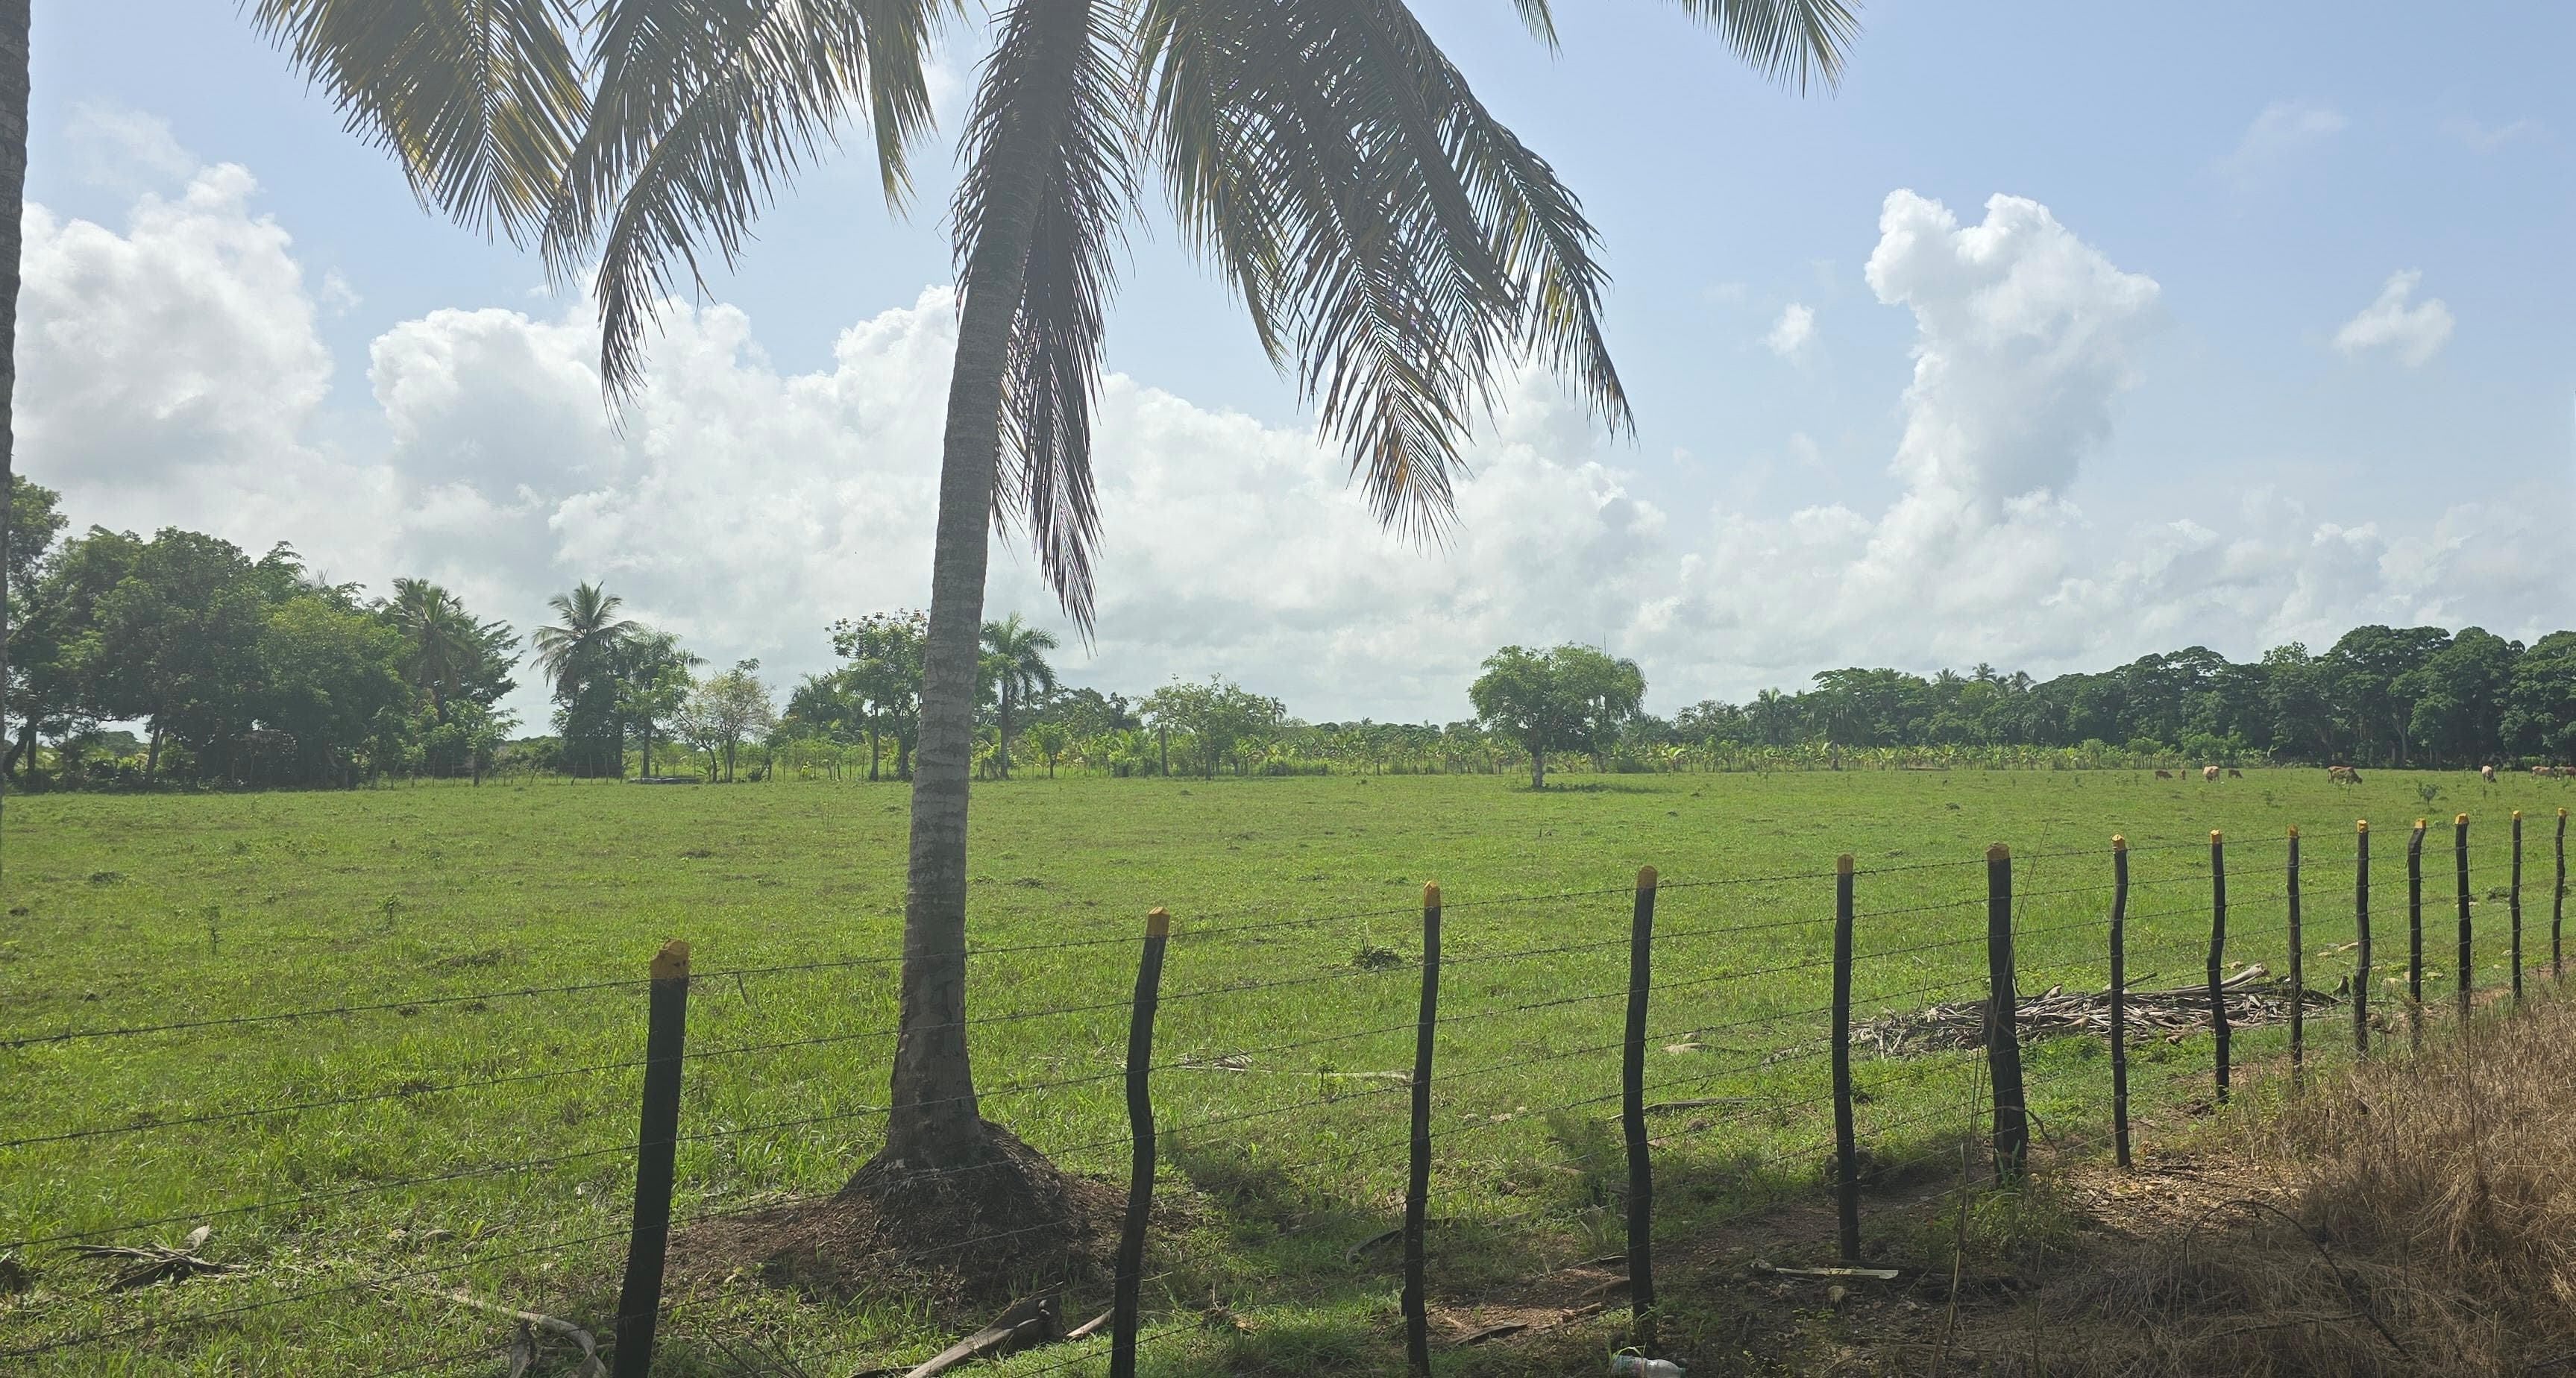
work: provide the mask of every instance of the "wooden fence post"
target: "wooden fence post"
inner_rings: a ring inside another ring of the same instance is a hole
[[[2304,982],[2301,877],[2301,840],[2298,827],[2291,824],[2288,830],[2286,893],[2290,996],[2289,1026],[2292,1091],[2299,1089],[2304,1060]]]
[[[2027,1168],[2028,1119],[2017,1031],[2017,1000],[2012,919],[2012,868],[2008,847],[1998,842],[1987,850],[1989,994],[1985,1027],[1994,1113],[1992,1143],[1997,1184],[2018,1181]]]
[[[647,1035],[629,1252],[619,1294],[613,1378],[646,1378],[651,1368],[668,1242],[685,1039],[689,962],[689,943],[675,939],[666,942],[650,964]]]
[[[2109,929],[2110,983],[2110,1049],[2112,1084],[2112,1105],[2116,1165],[2124,1169],[2132,1166],[2128,1101],[2125,1008],[2125,922],[2129,883],[2127,847],[2124,836],[2115,834],[2112,840],[2115,884]]]
[[[2421,855],[2427,820],[2418,818],[2410,835],[2407,855],[2409,938],[2408,1013],[2410,1051],[2421,1051],[2423,994],[2422,873]]]
[[[1130,1186],[1115,1263],[1110,1372],[1113,1378],[1135,1378],[1143,1250],[1151,1208],[1157,1149],[1149,1080],[1160,983],[1170,923],[1168,910],[1158,905],[1150,910],[1133,998],[1125,1068],[1126,1103],[1131,1135]]]
[[[2511,813],[2511,856],[2509,882],[2510,950],[2512,970],[2511,986],[2514,1003],[2518,1008],[2523,998],[2523,924],[2522,920],[2523,816],[2518,808]]]
[[[1431,1084],[1440,966],[1441,891],[1435,882],[1423,890],[1423,959],[1415,1057],[1411,1080],[1411,1142],[1404,1225],[1405,1279],[1400,1303],[1406,1327],[1408,1372],[1416,1378],[1426,1378],[1430,1371],[1426,1291],[1427,1195],[1431,1162]]]
[[[1832,1006],[1831,1055],[1836,1141],[1836,1192],[1840,1259],[1849,1265],[1860,1259],[1859,1189],[1850,1059],[1850,1017],[1854,914],[1854,857],[1845,853],[1837,859]]]
[[[2366,820],[2356,820],[2356,873],[2355,908],[2358,965],[2352,983],[2352,1000],[2356,1054],[2366,1058],[2369,1052],[2368,993],[2373,979],[2369,901],[2369,826]]]
[[[2222,833],[2214,829],[2210,836],[2210,856],[2212,875],[2212,914],[2206,973],[2211,1022],[2215,1041],[2215,1099],[2220,1106],[2228,1103],[2230,1091],[2231,1032],[2224,1001],[2222,964],[2225,947],[2227,907]]]
[[[2471,1014],[2474,971],[2473,966],[2470,876],[2468,858],[2468,814],[2462,813],[2455,816],[2455,864],[2456,884],[2458,987],[2457,1002],[2459,1015],[2464,1028]]]
[[[2557,808],[2557,820],[2554,849],[2554,875],[2552,901],[2552,980],[2560,979],[2563,975],[2561,939],[2564,901],[2566,890],[2566,838],[2569,814],[2566,808]]]
[[[1626,1204],[1627,1258],[1635,1342],[1642,1351],[1651,1351],[1655,1343],[1655,1299],[1651,1255],[1652,1185],[1650,1154],[1644,1115],[1644,1065],[1648,1000],[1651,983],[1651,950],[1653,919],[1658,878],[1655,868],[1647,865],[1638,871],[1633,912],[1622,1080],[1622,1119],[1628,1170],[1628,1191]]]

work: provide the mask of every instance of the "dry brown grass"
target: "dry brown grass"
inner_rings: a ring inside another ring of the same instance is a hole
[[[2068,1164],[2031,1190],[2057,1197],[2073,1227],[2015,1241],[1995,1263],[2004,1287],[1983,1304],[1963,1296],[1954,1340],[1936,1360],[1916,1336],[1878,1349],[1877,1371],[2086,1375],[2501,1375],[2576,1371],[2576,997],[2544,992],[2519,1014],[2485,1013],[2466,1037],[2314,1077],[2301,1095],[2215,1117],[2181,1140],[2181,1152],[2141,1158],[2139,1172]]]

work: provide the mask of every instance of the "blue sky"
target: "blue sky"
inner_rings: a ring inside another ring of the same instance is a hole
[[[1422,11],[1484,98],[1582,194],[1608,245],[1610,335],[1639,416],[1636,441],[1609,443],[1536,382],[1482,445],[1461,531],[1430,553],[1367,531],[1220,287],[1148,216],[1112,324],[1103,465],[1119,467],[1100,643],[1071,673],[1141,690],[1172,674],[1236,676],[1310,716],[1457,717],[1476,658],[1501,641],[1591,640],[1644,659],[1662,711],[1847,663],[2088,665],[2197,640],[2238,655],[2363,620],[2477,621],[2518,636],[2564,624],[2576,390],[2576,182],[2564,72],[2576,11],[2558,7],[1874,5],[1841,91],[1803,97],[1756,81],[1668,6],[1567,7],[1552,55],[1498,2]],[[585,306],[544,292],[533,259],[434,222],[224,4],[38,5],[32,199],[53,229],[30,243],[31,321],[26,467],[89,521],[205,524],[252,547],[287,538],[343,579],[432,572],[524,626],[550,589],[601,576],[714,655],[815,670],[831,616],[918,601],[945,320],[947,149],[926,151],[913,213],[890,218],[863,157],[815,167],[658,357],[685,371],[619,433],[579,393]],[[995,605],[1044,606],[1023,562],[1003,555]],[[945,68],[952,90],[971,78],[974,29],[960,29]]]

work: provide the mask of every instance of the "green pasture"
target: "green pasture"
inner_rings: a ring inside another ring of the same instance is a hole
[[[2209,830],[2229,835],[2230,961],[2287,966],[2285,831],[2304,826],[2307,981],[2334,991],[2353,979],[2353,820],[2372,819],[2374,954],[2382,981],[2407,961],[2405,826],[2425,814],[2427,996],[2447,1012],[2457,932],[2449,816],[2471,813],[2477,982],[2508,980],[2508,813],[2526,810],[2525,964],[2548,959],[2553,811],[2576,797],[2568,782],[2375,772],[2347,788],[2310,769],[2206,783],[2127,772],[1893,772],[1575,776],[1540,794],[1498,777],[1389,776],[1199,781],[1030,778],[975,787],[970,1017],[985,1114],[1071,1166],[1123,1182],[1127,1149],[1118,1068],[1144,911],[1161,903],[1176,916],[1156,1049],[1166,1199],[1181,1205],[1149,1251],[1147,1372],[1401,1372],[1394,1250],[1352,1251],[1399,1220],[1423,883],[1446,892],[1443,1000],[1435,1082],[1434,1299],[1493,1300],[1541,1271],[1620,1248],[1623,1181],[1615,1119],[1630,892],[1640,864],[1660,869],[1649,1099],[1703,1102],[1657,1115],[1659,1229],[1701,1247],[1755,1210],[1822,1195],[1832,1132],[1825,1055],[1834,857],[1857,857],[1856,1013],[1865,1018],[1982,993],[1986,844],[2012,846],[2021,989],[2101,987],[2114,831],[2132,840],[2129,974],[2148,989],[2200,981],[2209,933]],[[0,1244],[20,1241],[0,1306],[0,1370],[38,1374],[501,1374],[511,1323],[435,1296],[446,1289],[602,1325],[612,1310],[630,1180],[646,962],[664,938],[687,938],[695,961],[677,1212],[684,1219],[837,1188],[874,1147],[892,1034],[906,799],[902,786],[810,783],[671,788],[538,783],[309,793],[10,798],[0,934],[0,1038],[0,1112]],[[754,1335],[827,1375],[927,1357],[959,1320],[900,1294],[844,1296],[764,1284],[744,1276],[676,1290],[660,1372],[721,1373],[717,1340]],[[1860,1134],[1887,1186],[1954,1181],[1976,1109],[1972,1057],[1860,1060]],[[2056,1039],[2030,1049],[2030,1094],[2045,1149],[2077,1153],[2107,1137],[2108,1059],[2099,1040]],[[116,1265],[73,1257],[70,1242],[174,1243],[200,1223],[233,1273],[112,1293]],[[2210,1038],[2141,1039],[2131,1086],[2143,1119],[2209,1094]],[[1727,1339],[1695,1330],[1686,1294],[1669,1298],[1675,1347],[1718,1365]],[[1501,1346],[1448,1354],[1444,1373],[1528,1372]],[[2312,1058],[2352,1055],[2341,1010],[2308,1030]],[[381,1007],[284,1023],[225,1024],[237,1016],[337,1005]],[[2278,1061],[2283,1031],[2241,1033],[2239,1062]],[[1026,1374],[1084,1352],[1053,1349],[999,1368]],[[157,1032],[47,1040],[53,1033],[177,1025]],[[559,1344],[539,1372],[572,1371]]]

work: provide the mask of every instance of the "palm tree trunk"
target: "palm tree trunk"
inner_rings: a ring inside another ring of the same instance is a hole
[[[1539,790],[1544,788],[1544,751],[1534,747],[1532,751],[1533,790]]]
[[[942,1168],[971,1160],[984,1143],[964,1028],[968,793],[973,759],[977,673],[1008,345],[1022,292],[1053,124],[1041,101],[1035,101],[989,146],[991,203],[968,262],[946,413],[910,830],[899,1034],[892,1072],[884,1161],[914,1168]],[[1025,0],[1029,3],[1087,4],[1089,0]]]
[[[7,569],[9,516],[14,510],[14,346],[22,246],[21,224],[28,153],[29,120],[31,0],[0,0],[0,570]],[[8,678],[6,648],[9,619],[5,587],[0,587],[0,713],[6,713]],[[33,752],[29,751],[29,769],[33,772]]]
[[[1009,686],[1006,681],[999,696],[997,725],[999,735],[995,757],[996,774],[999,778],[1008,779],[1008,745],[1010,738],[1010,710],[1012,697]]]

